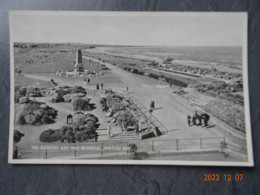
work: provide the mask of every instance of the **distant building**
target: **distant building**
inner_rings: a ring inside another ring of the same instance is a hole
[[[76,55],[75,66],[75,72],[79,72],[80,74],[80,72],[84,72],[84,67],[82,61],[82,54],[81,49],[77,49]]]

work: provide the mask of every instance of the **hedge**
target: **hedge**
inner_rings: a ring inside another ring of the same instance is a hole
[[[76,141],[81,142],[85,141],[89,141],[91,140],[96,142],[98,138],[98,134],[95,131],[91,130],[90,130],[86,127],[78,131],[72,131],[72,128],[66,127],[68,126],[64,126],[60,129],[49,129],[45,130],[41,133],[40,138],[39,138],[41,142],[55,142],[59,141],[64,142],[65,140],[69,142],[69,143],[73,143]]]

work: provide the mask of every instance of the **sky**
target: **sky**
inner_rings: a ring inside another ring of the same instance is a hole
[[[246,14],[237,13],[235,14],[221,13],[216,14],[208,13],[190,13],[186,14],[182,13],[162,13],[150,12],[146,13],[130,12],[120,13],[98,12],[23,12],[11,12],[10,23],[11,34],[13,42],[37,42],[58,43],[75,42],[91,44],[126,45],[139,45],[180,46],[242,46],[244,34],[243,28],[247,28],[244,23]]]

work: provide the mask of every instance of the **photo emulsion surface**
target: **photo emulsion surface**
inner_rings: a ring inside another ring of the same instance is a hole
[[[147,164],[172,165],[253,166],[248,90],[247,57],[247,13],[202,13],[100,12],[78,12],[10,11],[11,87],[11,99],[9,163],[62,164]]]

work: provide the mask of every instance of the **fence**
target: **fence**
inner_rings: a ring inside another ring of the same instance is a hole
[[[200,138],[182,139],[160,140],[143,140],[135,141],[131,140],[127,141],[115,141],[113,142],[109,141],[90,143],[83,142],[75,144],[63,143],[58,143],[55,145],[54,143],[46,144],[34,144],[18,145],[17,148],[19,154],[18,158],[25,159],[31,159],[38,158],[43,159],[65,157],[72,157],[93,158],[99,158],[105,155],[125,155],[130,152],[130,148],[131,144],[135,144],[137,147],[137,152],[161,152],[174,153],[180,151],[187,151],[191,152],[196,151],[213,150],[217,150],[221,149],[221,143],[225,143],[225,137],[211,137],[209,138]]]

